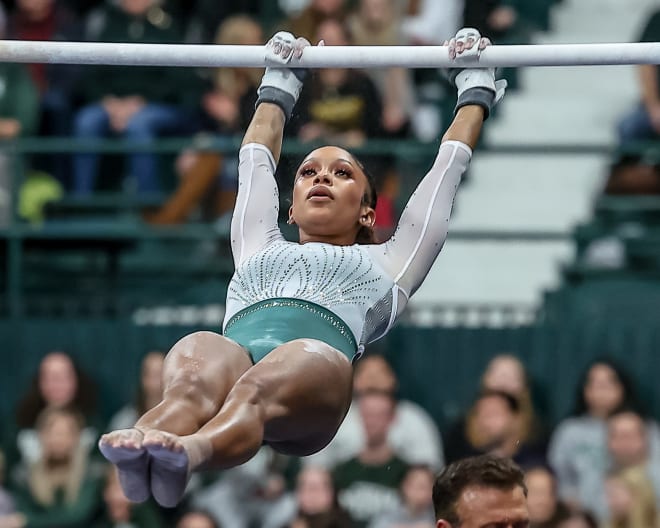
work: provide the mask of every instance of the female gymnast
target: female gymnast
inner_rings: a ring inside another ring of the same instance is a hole
[[[127,498],[138,503],[152,497],[166,508],[179,503],[192,471],[209,468],[225,469],[248,461],[264,443],[285,454],[304,456],[320,450],[332,440],[351,403],[352,361],[360,355],[365,345],[383,336],[393,324],[430,269],[445,240],[453,199],[485,120],[494,104],[504,95],[505,81],[495,81],[494,69],[475,68],[481,51],[490,43],[474,29],[462,29],[447,45],[455,65],[449,76],[459,91],[455,119],[443,137],[436,160],[408,202],[393,238],[376,245],[371,237],[376,196],[372,179],[353,155],[337,146],[317,148],[306,157],[296,172],[289,222],[298,226],[300,243],[286,242],[278,227],[278,189],[273,175],[280,155],[284,124],[290,116],[301,89],[304,70],[286,67],[298,61],[309,42],[280,31],[264,47],[268,66],[258,91],[257,107],[240,149],[239,190],[232,223],[231,238],[235,270],[228,289],[223,335],[199,331],[176,342],[165,360],[163,401],[139,419],[133,429],[109,432],[98,442],[103,455],[118,468],[119,478]]]

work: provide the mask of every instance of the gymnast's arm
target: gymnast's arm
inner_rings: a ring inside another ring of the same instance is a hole
[[[399,287],[401,292],[408,297],[414,293],[423,281],[443,246],[447,235],[450,214],[456,192],[462,176],[469,164],[473,149],[476,145],[484,122],[488,117],[493,106],[503,97],[506,86],[506,81],[495,81],[495,70],[473,67],[481,51],[491,43],[488,39],[483,39],[477,30],[463,27],[448,44],[450,58],[456,61],[457,66],[450,70],[450,80],[457,86],[458,96],[454,120],[443,137],[439,151],[432,166],[411,197],[402,215],[394,236],[387,242],[380,246],[378,258]],[[460,66],[469,61],[471,66]]]
[[[408,297],[414,293],[424,279],[442,248],[447,235],[451,209],[456,192],[462,176],[469,164],[473,149],[477,143],[484,119],[484,109],[476,105],[468,105],[459,109],[453,122],[443,137],[439,151],[432,166],[410,198],[402,214],[395,233],[390,240],[378,246],[372,246],[379,255],[378,259],[403,292]]]
[[[239,155],[239,186],[231,224],[231,245],[235,265],[237,265],[272,241],[283,238],[278,226],[279,202],[279,192],[274,175],[281,148],[284,123],[284,116],[281,109],[273,104],[265,103],[258,106],[244,137]]]
[[[283,238],[278,226],[279,202],[279,193],[274,174],[280,157],[285,123],[290,116],[299,94],[302,84],[301,75],[286,67],[289,62],[301,56],[303,47],[309,43],[284,32],[279,32],[270,39],[265,48],[265,59],[274,66],[266,68],[259,90],[256,110],[242,142],[239,158],[239,188],[231,226],[231,240],[234,263],[238,265],[253,254],[272,242]]]
[[[268,149],[272,155],[274,163],[278,163],[281,152],[283,137],[283,131],[285,123],[285,116],[283,110],[277,105],[273,103],[262,103],[256,108],[255,113],[244,136],[241,147],[253,143],[262,145]]]

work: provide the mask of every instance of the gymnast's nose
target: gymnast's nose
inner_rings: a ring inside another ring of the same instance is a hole
[[[326,169],[319,171],[316,176],[313,183],[316,185],[317,184],[323,184],[330,185],[332,182],[330,172]]]

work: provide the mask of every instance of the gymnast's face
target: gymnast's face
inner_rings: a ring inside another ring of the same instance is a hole
[[[371,189],[367,178],[360,166],[350,153],[338,147],[322,147],[310,153],[297,170],[294,186],[292,205],[289,212],[290,222],[298,225],[301,243],[316,241],[332,243],[339,245],[349,245],[355,243],[357,233],[361,227],[372,227],[375,219],[374,210],[368,205]]]

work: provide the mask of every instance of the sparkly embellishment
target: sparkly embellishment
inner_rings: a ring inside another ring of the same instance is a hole
[[[371,341],[388,327],[390,318],[385,312],[392,302],[383,299],[391,296],[392,280],[373,261],[364,245],[338,246],[316,242],[300,244],[279,240],[270,243],[244,261],[237,267],[229,285],[227,296],[228,321],[232,321],[232,314],[240,313],[258,303],[279,298],[307,301],[327,310],[345,323],[354,336],[360,336],[360,345]]]
[[[260,302],[236,313],[225,325],[225,331],[229,330],[234,324],[244,318],[262,310],[275,307],[292,307],[302,309],[311,313],[323,320],[330,325],[341,335],[350,342],[352,347],[357,350],[358,346],[356,339],[347,324],[338,317],[326,309],[308,302],[295,299],[281,298]]]

